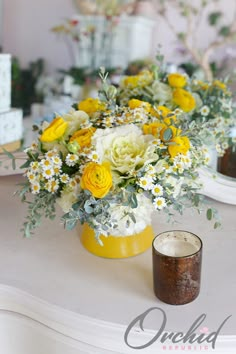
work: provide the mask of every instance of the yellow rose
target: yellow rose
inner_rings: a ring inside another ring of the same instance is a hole
[[[166,125],[164,123],[158,122],[154,122],[149,124],[144,124],[143,127],[143,131],[145,135],[149,134],[155,136],[159,136],[159,134],[162,130],[166,128]]]
[[[178,88],[174,90],[173,95],[173,99],[174,103],[180,107],[184,112],[188,112],[194,109],[196,105],[196,103],[194,97],[187,91],[183,89],[179,88]]]
[[[82,101],[78,104],[78,109],[83,111],[90,115],[98,111],[104,111],[106,107],[105,108],[105,104],[98,99],[92,98],[88,98]]]
[[[188,138],[189,137],[184,136],[180,137],[181,136],[174,137],[176,138],[171,139],[171,143],[172,142],[176,143],[176,145],[169,145],[168,147],[168,151],[171,157],[173,158],[177,155],[179,154],[183,154],[185,155],[189,150],[190,146],[190,142]]]
[[[85,147],[89,147],[91,144],[91,139],[93,135],[96,130],[94,127],[89,127],[91,128],[82,129],[77,131],[71,136],[70,141],[71,142],[75,141],[79,144],[81,149],[82,149]]]
[[[178,73],[172,73],[174,74],[169,74],[168,77],[168,82],[171,87],[178,88],[182,88],[186,85],[187,81],[186,82],[186,77]]]
[[[43,132],[40,138],[41,141],[44,142],[52,142],[62,137],[67,129],[68,123],[64,121],[61,117],[58,117],[54,119],[50,124]]]
[[[143,108],[149,113],[151,109],[151,107],[150,103],[136,99],[131,99],[130,101],[129,99],[128,105],[130,109],[141,108]]]
[[[85,167],[82,175],[80,184],[82,189],[85,189],[90,191],[95,198],[102,198],[106,196],[110,190],[112,186],[112,177],[110,169],[108,164],[98,164],[94,162],[90,162],[90,163],[85,166],[87,167]]]

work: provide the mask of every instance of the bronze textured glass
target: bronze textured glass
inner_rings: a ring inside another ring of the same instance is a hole
[[[170,231],[164,232],[155,237],[152,248],[153,254],[153,273],[154,291],[157,298],[166,303],[176,305],[186,304],[192,301],[198,296],[200,289],[202,250],[202,242],[199,237],[189,232],[180,230]]]

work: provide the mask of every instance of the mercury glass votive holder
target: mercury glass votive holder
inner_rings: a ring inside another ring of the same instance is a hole
[[[153,276],[154,292],[157,298],[166,303],[174,305],[179,305],[192,302],[199,294],[200,288],[202,253],[202,241],[198,236],[190,232],[181,230],[174,230],[161,233],[154,238],[152,246],[153,262]]]

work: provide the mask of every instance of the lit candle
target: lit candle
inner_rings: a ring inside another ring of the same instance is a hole
[[[184,304],[193,301],[198,296],[200,288],[201,267],[202,249],[202,242],[198,236],[186,231],[177,230],[165,232],[156,237],[153,242],[153,270],[154,292],[157,297],[164,302],[171,304]]]

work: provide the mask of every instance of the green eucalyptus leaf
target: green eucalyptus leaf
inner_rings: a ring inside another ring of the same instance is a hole
[[[208,220],[212,220],[213,215],[213,211],[210,207],[208,210],[207,208],[207,218]]]
[[[165,141],[167,141],[171,140],[173,136],[173,132],[172,132],[171,128],[167,128],[164,133],[163,137]]]

